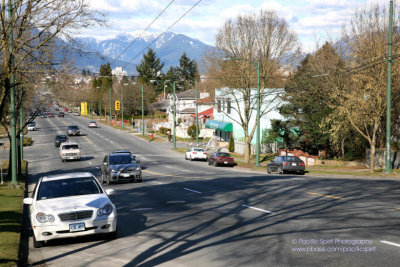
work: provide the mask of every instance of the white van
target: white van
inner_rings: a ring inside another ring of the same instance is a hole
[[[73,142],[63,142],[65,143],[61,143],[59,148],[59,152],[61,159],[62,162],[65,162],[67,160],[81,160],[81,153],[78,144]]]

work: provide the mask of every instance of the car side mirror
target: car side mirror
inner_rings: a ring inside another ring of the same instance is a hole
[[[24,198],[23,200],[23,204],[31,205],[33,202],[33,198]]]
[[[137,163],[140,164],[140,160],[136,160]]]
[[[106,189],[105,192],[107,195],[111,195],[116,191],[113,189]]]

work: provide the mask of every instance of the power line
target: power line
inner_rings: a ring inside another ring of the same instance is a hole
[[[196,3],[188,10],[179,18],[171,25],[162,33],[156,38],[148,45],[143,49],[134,57],[123,66],[122,68],[126,67],[129,64],[140,55],[153,44],[163,35],[174,26],[185,16],[195,7],[203,0],[200,0]]]
[[[158,15],[137,37],[120,53],[117,57],[113,59],[113,61],[109,64],[111,65],[121,56],[136,42],[139,37],[141,37],[144,32],[149,28],[150,28],[153,23],[164,13],[175,0],[172,0]]]

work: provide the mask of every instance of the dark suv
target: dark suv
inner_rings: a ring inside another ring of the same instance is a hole
[[[67,130],[67,134],[68,136],[73,135],[80,135],[80,131],[78,127],[79,126],[73,125],[69,125],[71,126],[68,126]]]
[[[106,183],[109,184],[113,182],[124,181],[135,182],[133,181],[142,182],[142,173],[140,165],[139,166],[140,161],[136,160],[134,156],[129,153],[110,153],[104,157],[102,164],[101,173],[101,179],[102,183]]]

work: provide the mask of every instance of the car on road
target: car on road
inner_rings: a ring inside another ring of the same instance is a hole
[[[216,167],[220,165],[224,165],[228,166],[233,167],[235,163],[234,162],[234,158],[227,152],[218,151],[216,152],[215,152],[207,159],[208,165],[214,165],[214,167]]]
[[[102,163],[101,170],[101,182],[109,184],[115,182],[124,181],[135,182],[133,181],[142,182],[142,173],[140,165],[140,161],[136,160],[134,156],[129,153],[110,153],[105,156]]]
[[[30,131],[36,131],[37,130],[36,125],[36,123],[35,122],[31,122],[27,124],[27,130]]]
[[[97,122],[95,121],[89,121],[88,127],[91,128],[97,128]]]
[[[64,111],[67,112],[68,112],[68,108],[64,108]]]
[[[59,112],[58,117],[64,117],[64,112]]]
[[[52,113],[48,113],[48,117],[54,117],[56,116]]]
[[[74,142],[63,142],[65,143],[61,143],[59,147],[59,154],[62,162],[64,162],[68,160],[81,160],[81,152],[78,144]]]
[[[72,125],[68,126],[67,130],[67,134],[68,136],[72,135],[76,136],[74,135],[80,135],[80,130],[78,126],[76,125]]]
[[[80,116],[79,112],[73,112],[73,115],[76,116]]]
[[[45,113],[41,113],[40,117],[43,118],[48,118],[48,115]]]
[[[207,158],[207,154],[204,149],[195,147],[192,147],[188,149],[185,154],[185,160],[205,160],[206,162]]]
[[[267,173],[276,172],[280,174],[282,174],[286,172],[291,172],[295,173],[304,174],[305,172],[305,165],[303,161],[297,157],[295,156],[277,156],[277,157],[269,162],[266,167]]]
[[[72,110],[67,110],[68,113],[72,113]]]
[[[69,140],[67,136],[63,134],[58,134],[60,135],[56,135],[55,140],[55,147],[59,147],[61,143],[68,142],[68,140]]]
[[[23,199],[23,203],[29,206],[30,219],[33,232],[33,246],[36,248],[43,247],[48,240],[55,239],[76,237],[86,235],[103,234],[110,238],[116,238],[117,234],[117,214],[115,206],[108,197],[115,191],[112,189],[104,190],[93,174],[86,172],[81,173],[70,173],[41,177],[38,181],[30,197]]]

